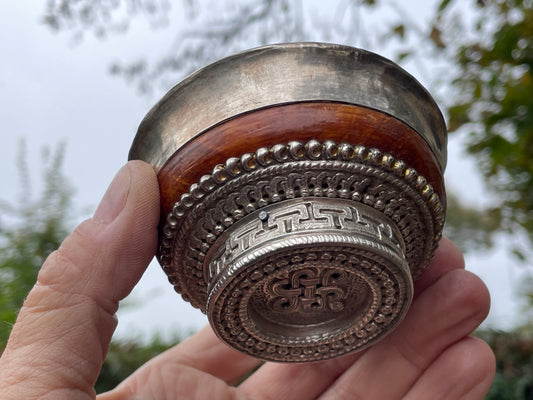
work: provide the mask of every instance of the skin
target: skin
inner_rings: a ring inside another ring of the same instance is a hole
[[[36,399],[162,400],[169,399],[407,399],[484,399],[495,374],[495,359],[487,344],[469,335],[487,316],[490,301],[488,291],[479,278],[465,270],[462,255],[448,239],[442,239],[429,268],[415,283],[415,297],[409,312],[398,328],[379,343],[365,351],[326,361],[306,364],[265,363],[240,385],[235,386],[241,379],[260,365],[260,361],[235,351],[219,341],[209,327],[151,360],[111,392],[96,396],[94,387],[117,321],[115,315],[119,302],[132,290],[155,253],[159,215],[159,194],[156,176],[151,167],[141,161],[131,161],[118,172],[92,218],[83,222],[45,262],[39,273],[37,282],[24,303],[7,346],[0,360],[0,396],[1,400]]]

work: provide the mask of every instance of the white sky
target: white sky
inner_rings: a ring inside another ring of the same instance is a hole
[[[135,55],[150,54],[150,49],[164,39],[165,32],[154,33],[142,26],[128,35],[120,35],[101,42],[89,36],[80,46],[71,46],[68,35],[55,35],[38,22],[45,3],[28,0],[9,1],[1,0],[0,8],[0,200],[16,201],[19,190],[16,163],[17,143],[20,138],[26,139],[30,168],[33,172],[34,183],[38,188],[40,151],[43,145],[55,146],[60,140],[67,140],[65,171],[76,188],[75,205],[78,210],[88,209],[91,214],[117,170],[126,162],[128,151],[139,123],[161,93],[150,99],[138,96],[134,88],[108,74],[109,63],[118,59],[130,60]],[[208,322],[206,318],[176,295],[156,262],[152,262],[141,282],[128,299],[130,306],[119,311],[119,326],[116,333],[119,337],[136,336],[158,333],[164,336],[199,328]],[[524,275],[524,267],[517,267],[502,248],[486,254],[472,254],[467,257],[467,267],[482,277],[491,291],[493,305],[487,324],[499,328],[508,328],[519,321],[521,306],[513,294]],[[474,202],[484,195],[483,187],[473,167],[472,161],[464,159],[461,147],[456,139],[449,145],[449,161],[446,176],[448,186],[461,193]],[[427,9],[428,1],[418,0],[414,8],[421,4]],[[169,44],[161,42],[164,50]]]

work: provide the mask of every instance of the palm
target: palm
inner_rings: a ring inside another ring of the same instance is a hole
[[[156,358],[143,367],[114,391],[100,396],[100,400],[128,399],[136,395],[144,399],[206,398],[227,399],[391,399],[402,398],[423,399],[427,398],[482,399],[493,377],[494,362],[492,354],[484,343],[468,336],[484,318],[488,309],[488,296],[482,283],[473,275],[463,270],[461,257],[448,241],[443,241],[431,266],[415,286],[415,300],[406,318],[394,332],[378,344],[365,351],[336,359],[308,364],[284,364],[266,363],[235,388],[239,382],[259,365],[259,361],[235,351],[220,342],[209,328]]]

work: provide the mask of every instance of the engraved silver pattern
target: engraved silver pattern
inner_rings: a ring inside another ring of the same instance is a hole
[[[363,250],[340,244],[316,247],[312,250],[288,248],[286,252],[266,257],[229,281],[208,314],[211,324],[222,339],[237,349],[265,360],[291,362],[316,361],[338,356],[367,347],[381,338],[402,319],[407,310],[412,293],[412,285],[403,283],[408,270],[398,269],[396,264],[371,251]],[[293,279],[294,275],[307,276],[307,285],[312,277],[320,274],[338,275],[335,287],[343,291],[343,306],[334,311],[317,309],[310,313],[304,312],[299,308],[276,313],[276,310],[265,306],[262,302],[269,302],[269,295],[265,296],[264,286],[272,286]],[[325,261],[329,267],[322,267]]]
[[[159,258],[171,282],[185,299],[206,312],[208,282],[204,262],[211,246],[223,232],[243,217],[270,204],[291,198],[323,197],[352,200],[372,207],[391,219],[398,228],[404,243],[407,261],[414,277],[418,276],[429,262],[440,236],[444,219],[444,212],[438,196],[424,178],[402,161],[380,151],[345,143],[339,144],[329,141],[323,143],[313,140],[306,143],[292,142],[259,149],[253,154],[247,153],[238,158],[231,158],[223,165],[215,166],[211,175],[204,176],[175,204],[167,219],[160,242]]]
[[[400,232],[392,221],[371,207],[351,200],[318,197],[314,198],[285,200],[268,206],[247,216],[226,230],[213,245],[204,262],[209,265],[207,279],[211,284],[208,289],[207,313],[214,330],[226,342],[241,350],[267,360],[291,362],[313,361],[339,355],[346,351],[361,349],[375,342],[402,318],[409,306],[412,294],[412,283],[409,268],[404,256],[404,245]]]
[[[266,285],[264,294],[269,298],[267,306],[275,312],[279,312],[286,313],[292,311],[307,313],[315,313],[319,311],[324,311],[338,312],[344,310],[346,305],[347,291],[345,287],[349,282],[349,275],[346,271],[331,268],[327,269],[307,268],[290,272],[286,278],[275,280]]]
[[[307,200],[301,199],[286,200],[263,208],[258,213],[254,213],[242,219],[234,228],[230,227],[212,247],[206,256],[204,261],[207,273],[206,279],[209,283],[220,273],[225,266],[230,264],[239,256],[251,248],[259,246],[281,237],[285,238],[291,235],[313,232],[331,232],[340,231],[362,238],[375,241],[386,248],[393,256],[404,257],[404,244],[400,232],[393,222],[387,218],[381,213],[366,205],[349,200],[325,198],[308,198]],[[263,213],[267,215],[266,219],[260,217]]]

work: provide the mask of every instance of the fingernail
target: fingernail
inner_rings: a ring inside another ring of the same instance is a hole
[[[131,172],[128,166],[124,165],[117,173],[109,186],[95,212],[92,218],[104,223],[109,224],[119,215],[125,204],[128,196],[131,180]]]

